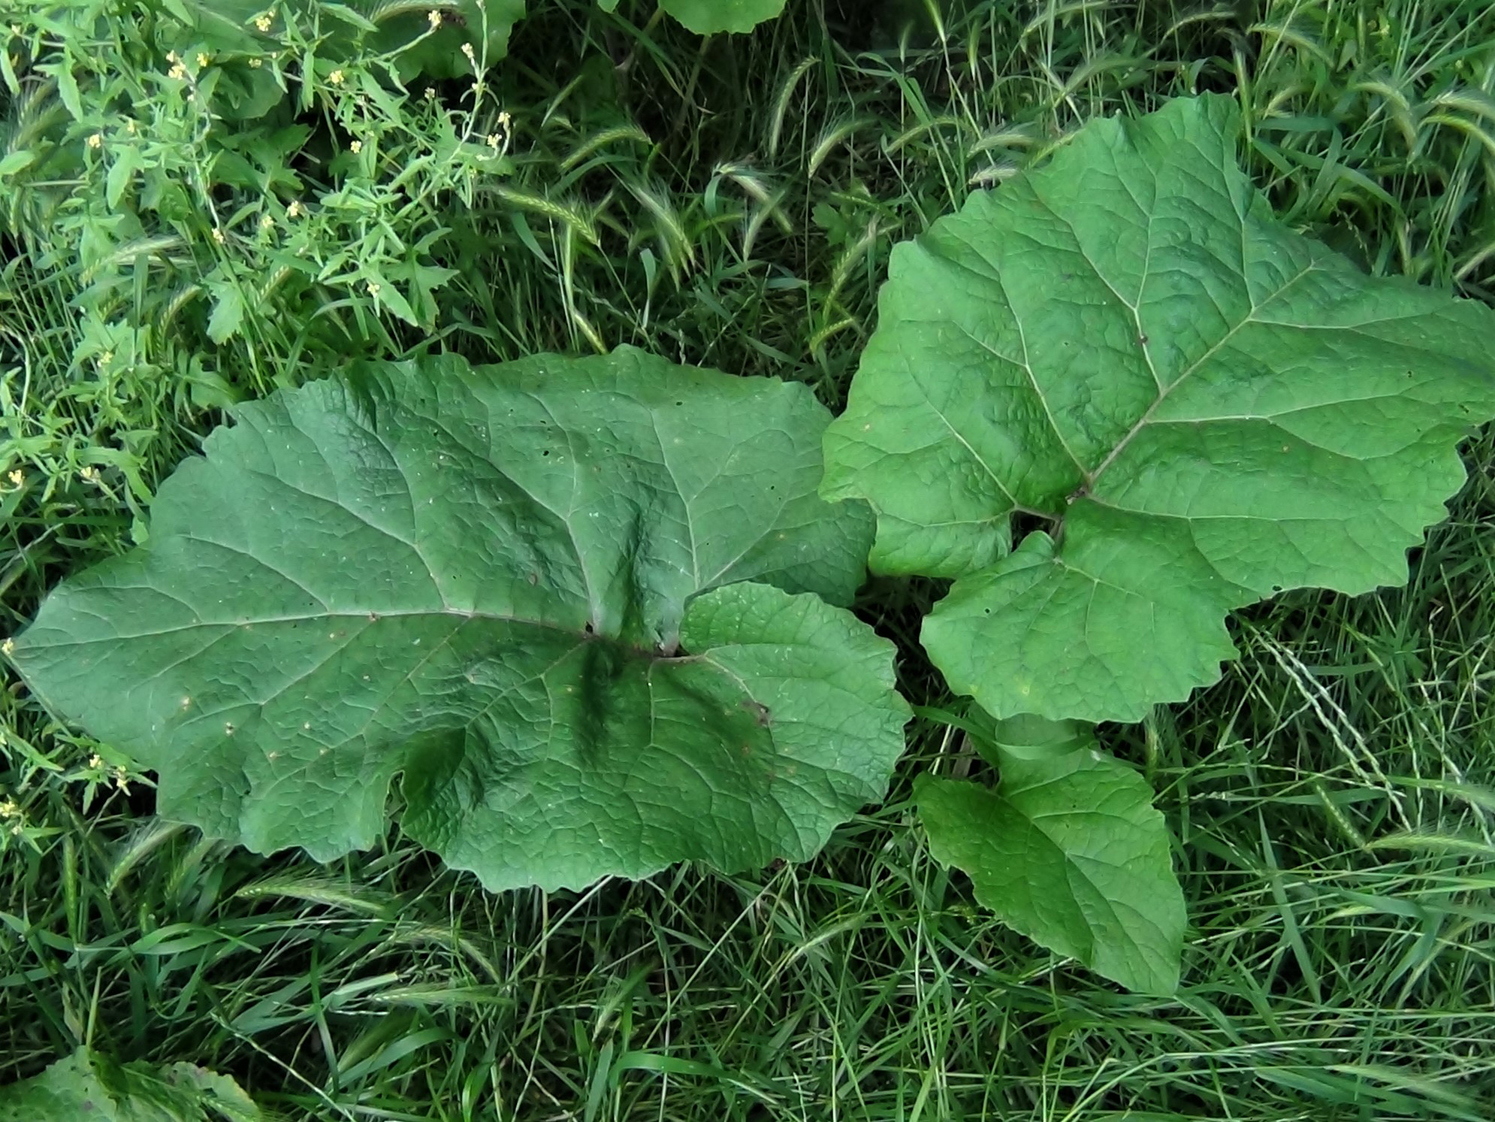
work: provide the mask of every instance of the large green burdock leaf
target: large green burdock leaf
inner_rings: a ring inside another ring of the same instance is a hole
[[[0,1122],[209,1122],[257,1122],[264,1116],[232,1079],[188,1064],[175,1064],[161,1071],[138,1064],[121,1066],[85,1047],[51,1065],[39,1076],[0,1088]]]
[[[725,32],[748,32],[758,24],[780,15],[787,0],[661,0],[661,6],[690,30],[698,34],[707,34]]]
[[[760,23],[778,16],[785,6],[786,0],[660,0],[660,7],[694,33],[703,35],[725,32],[748,32]],[[603,10],[610,12],[615,10],[619,0],[597,0]]]
[[[506,57],[512,28],[526,16],[526,0],[458,0],[428,7],[387,3],[382,0],[357,0],[379,29],[368,44],[379,51],[398,52],[396,60],[400,73],[407,80],[421,73],[433,78],[453,78],[473,73],[462,51],[464,44],[472,44],[479,60],[492,67]],[[432,32],[428,13],[439,8],[444,16],[441,25]]]
[[[993,791],[974,782],[919,775],[915,782],[915,797],[935,858],[969,874],[977,900],[1013,928],[1062,955],[1075,957],[1102,975],[1135,991],[1166,994],[1176,989],[1186,916],[1183,896],[1172,869],[1168,834],[1162,815],[1151,806],[1152,794],[1143,778],[1122,763],[1093,748],[1024,759],[1002,752],[1000,787]]]
[[[1354,594],[1406,580],[1406,555],[1464,479],[1457,442],[1495,410],[1495,312],[1404,281],[1367,278],[1346,260],[1278,223],[1235,162],[1236,109],[1224,98],[1178,99],[1147,118],[1093,120],[1043,168],[972,198],[918,241],[895,247],[874,333],[851,388],[848,409],[826,432],[826,497],[866,497],[879,515],[873,569],[957,578],[924,627],[923,642],[951,685],[1001,718],[1023,713],[1089,720],[1131,720],[1218,678],[1220,663],[1236,654],[1223,620],[1229,611],[1287,588],[1316,585]],[[1009,554],[1014,513],[1044,525]]]
[[[351,382],[323,381],[246,407],[160,489],[148,546],[64,582],[15,645],[13,657],[31,688],[51,707],[160,773],[160,812],[265,852],[298,845],[322,860],[371,844],[382,829],[388,783],[403,772],[403,829],[491,887],[580,885],[607,874],[640,876],[687,857],[730,869],[813,854],[836,824],[884,793],[909,711],[893,688],[893,648],[842,608],[862,579],[872,517],[861,503],[828,504],[816,496],[826,413],[804,386],[685,368],[629,350],[581,361],[546,357],[475,369],[454,358],[364,368]]]

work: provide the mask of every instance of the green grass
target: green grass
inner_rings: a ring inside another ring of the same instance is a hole
[[[736,877],[687,868],[578,893],[489,895],[392,833],[380,849],[324,868],[291,854],[265,860],[153,822],[148,787],[116,782],[107,751],[52,725],[16,685],[0,694],[4,793],[18,804],[0,861],[0,1083],[32,1074],[83,1039],[124,1059],[188,1060],[227,1072],[287,1118],[817,1120],[1206,1118],[1240,1120],[1488,1119],[1495,1104],[1495,448],[1487,435],[1469,445],[1470,483],[1417,557],[1408,589],[1360,598],[1294,594],[1237,618],[1243,655],[1218,686],[1136,728],[1104,729],[1106,743],[1147,770],[1173,828],[1191,922],[1182,990],[1171,1001],[1126,995],[1010,933],[972,906],[965,879],[934,864],[906,799],[915,765],[961,766],[959,736],[921,721],[887,804],[843,828],[817,862]],[[1458,0],[1232,4],[960,2],[904,38],[857,0],[799,1],[753,36],[701,43],[639,3],[606,17],[588,0],[568,0],[522,23],[485,99],[474,107],[460,79],[437,88],[479,142],[510,112],[512,173],[464,183],[437,167],[411,199],[380,195],[362,212],[329,210],[331,146],[358,107],[333,98],[302,114],[314,132],[286,161],[315,217],[313,255],[370,245],[379,220],[448,225],[428,263],[453,269],[428,328],[379,315],[360,279],[286,282],[247,307],[242,335],[220,348],[206,341],[207,298],[181,295],[213,275],[263,280],[253,232],[216,249],[200,196],[166,243],[139,250],[150,228],[116,234],[135,250],[91,271],[76,264],[87,223],[43,222],[42,215],[108,215],[100,178],[75,169],[6,201],[0,298],[1,466],[26,480],[0,496],[0,632],[14,630],[61,575],[129,544],[151,489],[233,400],[328,370],[346,355],[444,346],[483,360],[632,343],[691,362],[806,380],[837,406],[870,329],[888,251],[981,186],[997,184],[1087,119],[1198,88],[1236,92],[1248,114],[1250,168],[1288,218],[1380,271],[1495,299],[1495,12]],[[902,644],[904,686],[918,703],[949,704],[910,635],[930,587],[883,581],[863,596],[862,613]],[[373,191],[434,133],[418,102],[375,127],[390,147],[366,178]],[[11,99],[9,143],[67,127],[53,92]],[[101,364],[90,332],[156,327],[137,362]],[[128,29],[97,25],[95,49],[139,52]]]

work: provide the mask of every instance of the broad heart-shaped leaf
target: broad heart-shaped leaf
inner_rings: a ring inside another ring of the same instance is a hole
[[[660,7],[673,16],[690,31],[703,35],[725,32],[748,32],[761,23],[778,16],[783,10],[786,0],[660,0]],[[618,0],[598,0],[599,6],[610,13],[616,9]]]
[[[453,78],[472,74],[473,68],[463,53],[464,44],[472,45],[479,61],[491,67],[506,57],[512,28],[526,16],[525,0],[461,0],[443,5],[443,22],[439,28],[431,29],[428,8],[361,0],[368,8],[368,16],[378,24],[379,32],[369,40],[371,48],[398,53],[396,60],[401,77],[407,81],[422,73],[429,78]]]
[[[725,32],[748,32],[761,23],[778,16],[784,8],[786,0],[660,0],[661,7],[692,32],[701,35]]]
[[[233,1080],[188,1064],[176,1064],[160,1071],[138,1064],[120,1066],[84,1046],[35,1077],[0,1088],[0,1122],[209,1122],[257,1122],[264,1116]]]
[[[850,391],[848,409],[826,432],[826,497],[866,497],[879,515],[873,569],[957,578],[924,627],[923,643],[952,686],[1001,718],[1020,713],[1094,721],[1139,719],[1151,704],[1183,699],[1236,653],[1223,621],[1229,611],[1285,588],[1316,585],[1354,594],[1406,580],[1406,555],[1465,477],[1455,445],[1495,408],[1495,312],[1400,280],[1371,280],[1328,249],[1281,226],[1235,163],[1236,110],[1226,98],[1180,99],[1139,120],[1093,120],[1045,167],[971,199],[917,241],[894,248],[878,322]],[[1008,554],[1013,513],[1049,523]]]
[[[1092,747],[1027,760],[1002,753],[1000,788],[994,791],[972,781],[944,779],[927,774],[916,776],[914,794],[935,858],[968,873],[977,899],[1010,926],[1061,955],[1074,957],[1101,975],[1137,992],[1168,994],[1176,988],[1186,915],[1183,896],[1172,869],[1167,828],[1144,779],[1129,767]]]
[[[244,408],[159,490],[148,546],[87,571],[53,591],[13,652],[25,680],[47,705],[160,772],[160,812],[265,852],[298,845],[322,860],[370,845],[381,832],[388,782],[403,771],[403,829],[491,887],[581,885],[607,874],[640,876],[687,857],[728,869],[814,854],[834,825],[885,792],[909,710],[893,688],[892,647],[841,608],[861,582],[873,521],[862,503],[827,504],[816,496],[826,412],[804,386],[682,367],[627,349],[590,360],[543,357],[477,369],[454,357],[362,368],[349,382],[321,381]]]

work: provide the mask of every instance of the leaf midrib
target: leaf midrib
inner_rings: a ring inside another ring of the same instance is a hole
[[[443,607],[439,608],[386,611],[330,611],[306,614],[263,617],[220,621],[206,620],[169,628],[128,634],[116,633],[95,638],[45,643],[48,649],[60,649],[153,638],[208,628],[236,628],[260,625],[351,619],[374,623],[379,620],[434,616],[449,616],[465,621],[479,620],[528,626],[576,638],[579,642],[607,642],[656,661],[670,658],[651,648],[642,648],[615,636],[552,624],[520,616]]]

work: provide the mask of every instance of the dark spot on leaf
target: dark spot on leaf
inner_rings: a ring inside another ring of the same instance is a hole
[[[594,627],[591,621],[587,621],[584,627],[585,634],[594,634]]]
[[[368,615],[368,619],[372,622],[378,621],[380,617],[378,613],[370,611]]]
[[[548,449],[542,451],[542,456],[548,456],[550,455],[550,451]]]
[[[740,703],[742,708],[752,714],[757,724],[761,727],[767,728],[771,726],[772,720],[771,710],[766,706],[752,699],[745,699]],[[745,745],[744,754],[748,751]]]
[[[1147,345],[1149,341],[1147,334],[1140,334],[1138,337],[1138,343],[1143,346]]]

